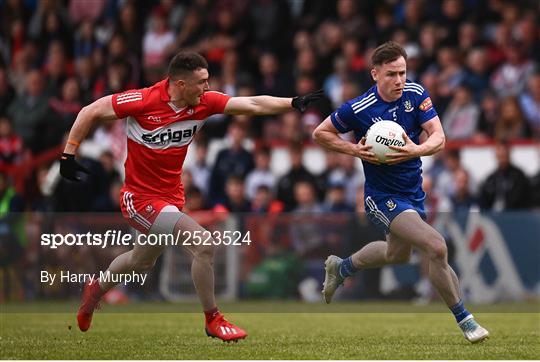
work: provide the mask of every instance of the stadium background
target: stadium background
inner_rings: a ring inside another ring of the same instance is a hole
[[[81,107],[106,94],[148,85],[162,78],[169,59],[178,49],[199,51],[210,61],[210,87],[233,96],[262,94],[293,96],[324,88],[326,99],[310,107],[306,113],[291,112],[273,117],[213,116],[195,140],[183,170],[188,212],[210,229],[250,231],[253,242],[249,247],[221,248],[216,260],[217,291],[222,299],[280,298],[319,301],[323,259],[330,253],[345,255],[382,236],[367,223],[363,212],[361,163],[349,157],[324,152],[311,140],[311,132],[334,108],[370,87],[369,60],[372,49],[390,38],[404,45],[409,55],[408,78],[427,87],[445,129],[448,143],[444,153],[424,160],[424,175],[431,221],[447,238],[451,251],[451,261],[459,273],[467,300],[480,303],[537,298],[540,293],[539,249],[540,167],[540,48],[539,5],[537,1],[467,0],[307,1],[226,0],[172,1],[130,1],[98,0],[44,1],[4,0],[0,1],[1,25],[0,50],[0,231],[1,301],[78,299],[79,285],[47,286],[39,282],[39,270],[68,269],[91,273],[105,268],[123,248],[61,248],[52,250],[39,246],[39,235],[44,232],[68,233],[128,228],[120,216],[118,194],[122,182],[126,140],[124,121],[97,126],[81,146],[79,155],[92,172],[88,180],[75,185],[60,178],[57,160],[68,131]],[[364,272],[346,284],[338,299],[412,299],[424,303],[436,298],[426,281],[422,259],[415,255],[412,265]],[[118,288],[107,297],[110,303],[140,300],[192,300],[194,296],[186,256],[171,248],[152,271],[150,284]],[[510,152],[510,167],[505,160],[506,149]]]

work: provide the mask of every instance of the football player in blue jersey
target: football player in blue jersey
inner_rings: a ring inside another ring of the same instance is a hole
[[[486,339],[490,333],[478,324],[465,307],[461,299],[458,278],[448,263],[446,243],[441,234],[427,223],[423,203],[426,194],[422,191],[421,163],[420,156],[432,155],[443,149],[445,144],[445,136],[438,116],[426,90],[421,85],[406,80],[406,51],[396,42],[387,42],[376,48],[372,56],[371,76],[376,83],[364,94],[343,104],[320,124],[313,134],[315,141],[324,148],[361,158],[365,174],[365,199],[366,213],[370,220],[386,234],[386,241],[373,241],[346,259],[331,255],[325,262],[326,275],[323,288],[324,299],[329,304],[335,292],[345,279],[361,269],[408,262],[413,247],[426,254],[429,261],[429,279],[452,312],[466,339],[474,343]],[[371,124],[383,120],[396,121],[405,130],[403,147],[390,147],[397,152],[386,154],[390,160],[385,164],[380,164],[369,146],[365,144],[365,135]],[[345,141],[338,134],[354,131],[357,144]]]

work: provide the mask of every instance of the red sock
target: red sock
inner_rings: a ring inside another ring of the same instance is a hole
[[[216,307],[213,308],[209,310],[205,311],[204,311],[206,323],[210,323],[219,313],[219,309]]]
[[[99,283],[99,279],[95,279],[91,285],[92,291],[94,295],[100,298],[102,297],[104,293]]]

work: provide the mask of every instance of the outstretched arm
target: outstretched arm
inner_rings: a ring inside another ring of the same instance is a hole
[[[263,96],[239,97],[234,97],[230,98],[225,108],[223,113],[234,115],[238,114],[251,115],[266,115],[282,113],[294,108],[302,112],[304,112],[309,104],[319,99],[324,94],[322,90],[318,90],[318,91],[301,96],[290,98],[285,98],[262,95]]]
[[[284,98],[268,96],[264,96],[241,97],[233,97],[229,99],[223,113],[233,115],[241,114],[248,115],[264,115],[277,114],[285,112],[288,110],[292,109],[292,98]]]
[[[76,150],[78,146],[86,136],[93,125],[97,122],[110,121],[118,118],[115,113],[112,104],[112,94],[101,98],[86,106],[79,112],[75,121],[69,133],[68,142],[65,147],[64,152],[66,154],[75,154]]]

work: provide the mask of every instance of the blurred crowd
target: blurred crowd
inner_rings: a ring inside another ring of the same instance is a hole
[[[496,142],[497,169],[485,179],[472,182],[456,147],[438,156],[424,178],[429,211],[483,209],[500,211],[540,206],[540,173],[531,178],[510,162],[510,145],[515,142],[534,143],[540,139],[540,6],[537,0],[334,0],[157,0],[151,1],[105,0],[0,0],[0,214],[4,217],[11,211],[78,211],[119,212],[119,190],[122,184],[126,142],[124,121],[98,125],[79,148],[83,163],[92,171],[87,179],[77,184],[60,179],[56,157],[80,109],[103,95],[153,84],[164,77],[169,59],[181,49],[202,53],[209,62],[211,88],[235,96],[262,94],[292,96],[324,88],[326,99],[311,106],[303,115],[293,111],[273,117],[212,116],[194,141],[195,159],[183,172],[187,211],[226,210],[233,212],[275,213],[286,212],[363,212],[362,191],[364,177],[358,163],[350,157],[325,152],[325,170],[316,174],[306,167],[307,150],[314,147],[310,133],[339,104],[361,94],[373,84],[369,74],[371,53],[378,44],[391,39],[403,44],[408,54],[408,79],[422,84],[429,92],[443,124],[448,140],[469,143]],[[270,167],[277,146],[285,150],[291,167],[278,177]]]

